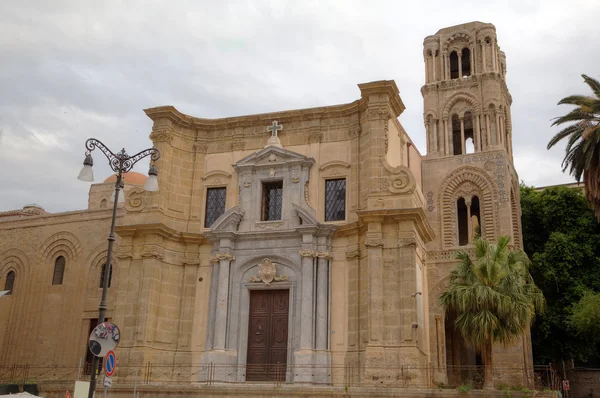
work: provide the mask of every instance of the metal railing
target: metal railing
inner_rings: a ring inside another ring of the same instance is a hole
[[[315,364],[307,365],[264,364],[252,366],[214,363],[191,365],[180,365],[146,362],[140,365],[117,366],[113,378],[113,386],[149,385],[210,385],[252,383],[254,381],[263,383],[270,382],[278,386],[290,383],[305,383],[313,385],[351,387],[367,386],[372,387],[430,389],[457,388],[463,386],[469,386],[474,389],[480,389],[484,381],[484,366],[449,366],[445,368],[434,366],[365,367],[358,364],[324,366]],[[0,366],[0,384],[38,384],[54,382],[73,382],[77,380],[89,380],[90,376],[84,365],[70,367],[66,366],[43,366],[14,364],[7,366]],[[536,366],[531,377],[533,385],[523,386],[540,390],[557,390],[561,388],[561,380],[549,366]],[[509,380],[521,380],[525,370],[521,367],[510,367],[494,366],[495,385],[510,388],[520,388],[519,383],[510,383]]]

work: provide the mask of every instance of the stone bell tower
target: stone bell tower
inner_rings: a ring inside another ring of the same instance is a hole
[[[430,321],[436,332],[431,334],[432,360],[440,369],[436,377],[441,381],[450,380],[466,370],[465,365],[481,365],[480,355],[473,349],[467,347],[439,306],[439,295],[447,285],[449,272],[455,266],[454,253],[459,249],[469,249],[478,235],[495,242],[499,236],[509,235],[513,246],[522,248],[518,177],[513,165],[511,116],[510,107],[512,100],[506,84],[506,58],[498,45],[495,26],[488,23],[472,22],[443,29],[424,39],[425,85],[421,89],[424,100],[424,120],[426,131],[427,153],[422,164],[423,188],[426,199],[426,214],[437,237],[427,245],[428,251]],[[494,353],[494,363],[511,364],[511,369],[500,370],[497,378],[523,385],[530,385],[532,369],[530,336],[526,336],[516,344],[503,352],[500,346]]]

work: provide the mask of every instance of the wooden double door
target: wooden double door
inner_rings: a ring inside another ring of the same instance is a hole
[[[276,380],[285,381],[287,358],[289,299],[289,290],[255,290],[250,292],[250,306],[248,336],[248,347],[246,377],[246,381],[272,381]]]

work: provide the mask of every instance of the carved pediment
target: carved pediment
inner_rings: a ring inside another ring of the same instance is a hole
[[[254,153],[236,162],[233,166],[236,170],[248,168],[263,167],[274,167],[283,164],[296,164],[309,166],[315,163],[315,160],[298,153],[274,146],[270,146],[262,150]]]
[[[235,206],[224,213],[211,225],[211,232],[234,232],[238,230],[238,226],[242,219],[244,214],[244,210],[239,206]]]
[[[314,209],[307,207],[302,207],[295,203],[291,203],[294,209],[302,221],[302,226],[313,225],[320,225],[316,217]]]

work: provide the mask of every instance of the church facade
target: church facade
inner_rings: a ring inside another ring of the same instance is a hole
[[[118,352],[120,366],[141,366],[145,363],[210,367],[211,377],[218,381],[247,382],[278,379],[293,383],[344,385],[348,383],[383,384],[407,380],[408,385],[423,386],[469,379],[469,366],[481,365],[480,356],[453,330],[451,317],[442,312],[437,299],[447,283],[457,249],[468,249],[477,234],[491,240],[508,234],[516,247],[522,246],[518,178],[512,160],[510,97],[505,81],[506,59],[497,43],[494,25],[474,22],[443,29],[424,39],[425,83],[422,88],[428,154],[421,155],[398,120],[405,107],[393,80],[359,84],[360,98],[348,104],[219,119],[204,119],[186,115],[169,106],[144,110],[153,123],[150,139],[159,152],[159,192],[144,192],[142,179],[134,173],[125,176],[125,202],[119,209],[107,317],[120,327],[122,337]],[[0,287],[11,292],[0,299],[0,365],[33,362],[69,366],[88,356],[86,345],[91,327],[95,326],[111,211],[111,181],[91,186],[88,210],[49,215],[36,206],[0,214]],[[531,385],[533,368],[528,334],[508,347],[494,347],[494,363],[512,364],[510,369],[498,370],[497,378],[513,384]],[[202,381],[207,375],[202,370],[188,375],[189,383]]]

